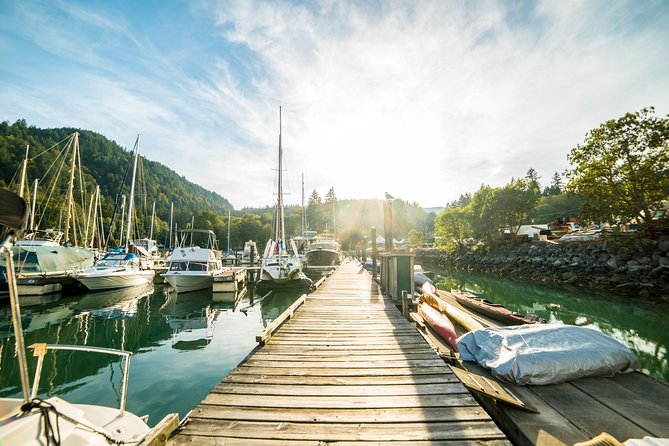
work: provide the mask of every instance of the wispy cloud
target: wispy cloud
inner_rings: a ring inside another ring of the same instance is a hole
[[[475,2],[436,1],[332,2],[277,2],[243,1],[167,4],[113,6],[84,3],[44,3],[9,7],[13,25],[1,39],[14,37],[33,44],[25,52],[41,51],[55,64],[46,77],[22,72],[15,64],[0,70],[0,86],[3,92],[2,119],[25,118],[40,125],[71,125],[93,129],[129,146],[135,132],[142,132],[147,156],[170,166],[186,177],[229,198],[237,207],[271,203],[278,131],[278,105],[283,104],[287,176],[295,190],[289,200],[299,201],[299,175],[305,172],[307,185],[323,194],[333,185],[339,197],[381,197],[384,191],[429,206],[442,204],[485,183],[498,186],[534,167],[548,182],[553,173],[567,168],[566,153],[600,122],[652,104],[662,113],[669,113],[669,31],[666,27],[669,9],[664,2]],[[22,29],[26,26],[45,30],[37,36]]]

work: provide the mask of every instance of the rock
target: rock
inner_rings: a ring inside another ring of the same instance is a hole
[[[556,267],[560,267],[562,265],[562,261],[558,260],[556,260],[553,262],[553,266]]]
[[[669,240],[661,240],[660,242],[659,240],[658,246],[659,250],[666,253],[669,252]]]
[[[609,268],[613,269],[617,269],[618,267],[618,265],[615,258],[613,257],[611,257],[606,263]]]

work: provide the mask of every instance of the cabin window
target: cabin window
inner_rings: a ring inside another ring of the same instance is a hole
[[[185,271],[188,269],[187,264],[187,262],[171,262],[169,267],[170,271]]]
[[[191,271],[207,271],[207,264],[202,262],[190,262],[189,264],[189,268],[187,268]]]

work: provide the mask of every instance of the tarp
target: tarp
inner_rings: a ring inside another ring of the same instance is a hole
[[[639,368],[638,359],[629,348],[612,338],[594,329],[568,325],[533,324],[513,327],[479,329],[459,337],[456,344],[463,360],[475,362],[482,366],[490,369],[493,376],[503,380],[521,385],[543,385],[569,381],[588,376],[611,376],[618,372],[628,372]]]

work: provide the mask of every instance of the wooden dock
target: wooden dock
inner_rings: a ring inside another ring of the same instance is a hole
[[[169,441],[170,445],[194,444],[203,445],[274,445],[295,446],[362,443],[369,446],[382,444],[405,445],[437,444],[460,445],[509,445],[508,440],[446,365],[389,300],[381,296],[376,285],[358,263],[345,263],[314,293],[305,298],[301,307],[291,309],[292,317],[270,337],[263,335],[258,338],[265,344],[255,350],[190,413],[189,420]]]
[[[568,446],[591,439],[602,432],[608,433],[620,442],[633,438],[653,437],[669,438],[669,386],[640,372],[618,374],[613,377],[600,377],[584,378],[565,383],[539,386],[520,386],[503,384],[523,401],[536,409],[538,413],[532,413],[504,404],[497,404],[489,398],[477,395],[477,399],[505,432],[514,444],[520,446]],[[491,379],[490,372],[470,362],[459,362],[460,367]],[[444,353],[450,354],[450,350],[431,329],[427,331],[428,339]],[[468,312],[449,293],[439,291],[439,296],[447,303]],[[479,315],[474,316],[487,326],[499,326],[497,322]]]

